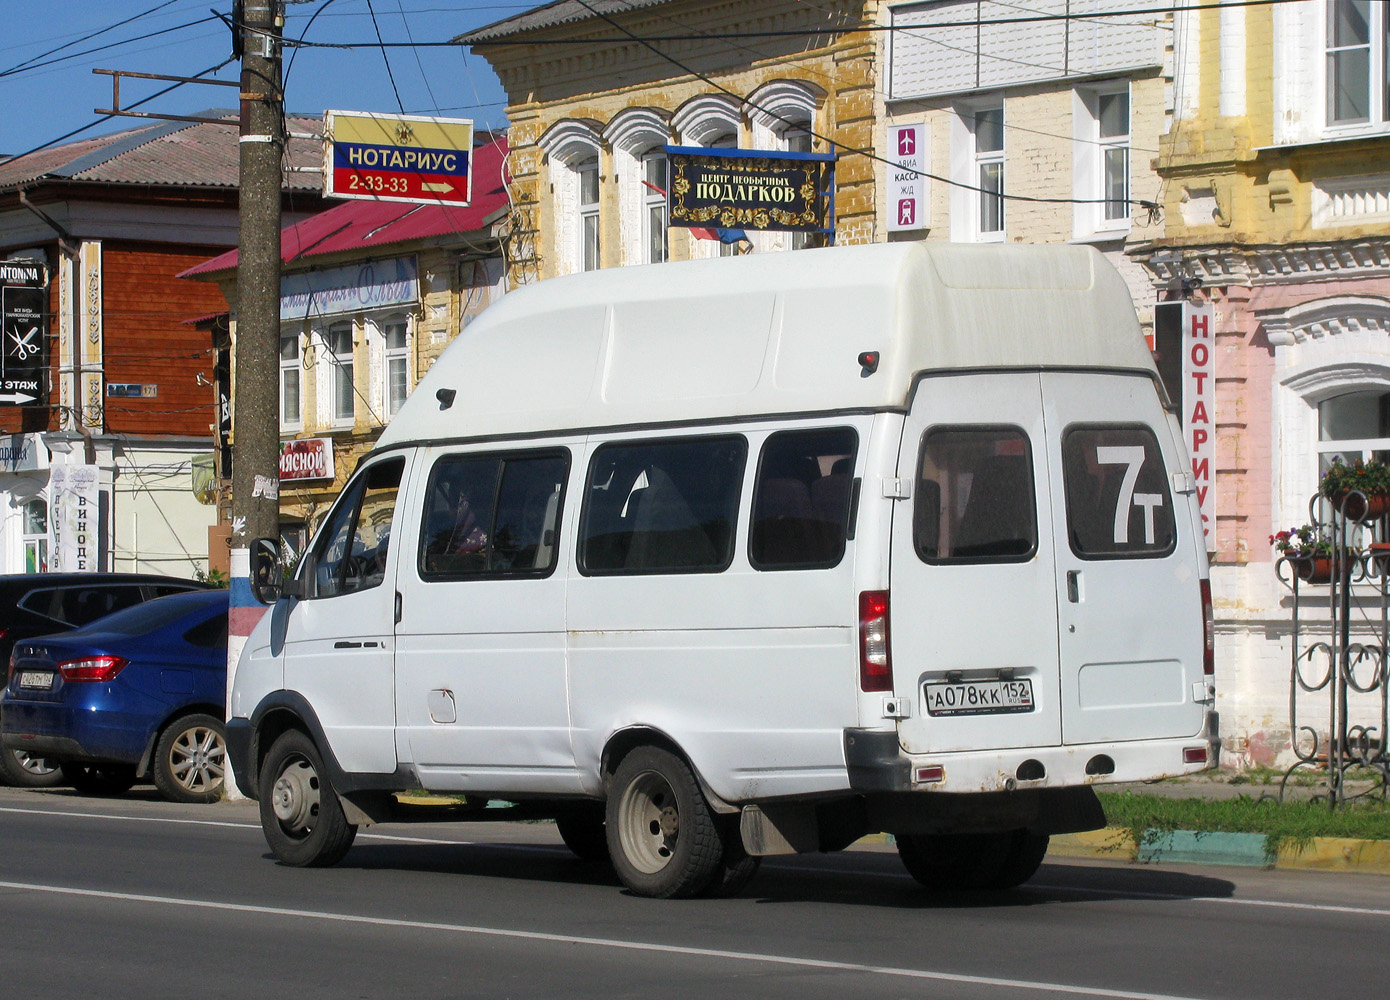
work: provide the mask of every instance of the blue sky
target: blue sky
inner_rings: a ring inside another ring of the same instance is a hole
[[[210,11],[229,12],[232,0],[12,0],[4,5],[5,29],[0,47],[0,153],[18,154],[99,119],[92,109],[111,106],[111,77],[92,74],[92,68],[191,76],[220,63],[230,55],[230,31]],[[474,119],[479,128],[505,126],[503,90],[484,58],[450,47],[435,49],[387,49],[394,90],[380,49],[304,49],[297,52],[287,78],[287,110],[319,113],[326,109],[405,112]],[[375,42],[378,26],[385,42],[444,42],[460,33],[536,6],[536,2],[487,0],[287,0],[285,37],[296,39],[307,30],[304,41],[337,44]],[[236,107],[236,92],[229,88],[186,85],[138,109],[183,115],[213,107]],[[123,108],[169,84],[125,79],[120,87]],[[95,126],[74,139],[146,123],[138,119],[117,118]],[[214,76],[219,79],[236,80],[239,66],[233,61]],[[30,68],[18,68],[54,48]],[[96,34],[131,17],[130,23]]]

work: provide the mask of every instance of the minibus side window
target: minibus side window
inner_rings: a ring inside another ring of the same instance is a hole
[[[914,544],[919,557],[929,563],[1023,562],[1031,558],[1037,547],[1037,520],[1031,447],[1025,431],[1015,427],[958,426],[933,428],[923,437],[913,512]]]
[[[517,455],[454,455],[442,457],[433,468],[428,481],[421,536],[420,575],[424,580],[448,580],[506,576],[546,576],[554,569],[563,489],[569,468],[568,451]]]
[[[1161,451],[1152,429],[1142,426],[1072,426],[1064,433],[1062,449],[1069,540],[1073,553],[1084,559],[1161,557],[1173,552],[1176,542],[1174,510]]]
[[[405,461],[401,458],[376,463],[356,478],[334,507],[323,529],[313,564],[315,574],[314,597],[330,597],[375,587],[383,582],[390,541],[391,527]]]
[[[828,568],[839,564],[844,554],[849,523],[851,491],[857,446],[857,433],[850,427],[779,432],[769,436],[762,449],[753,495],[749,548],[750,563],[758,570]]]
[[[748,443],[741,435],[606,445],[596,451],[589,472],[580,532],[579,567],[585,575],[720,572],[732,562],[739,498]]]

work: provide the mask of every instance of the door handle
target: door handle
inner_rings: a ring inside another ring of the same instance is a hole
[[[402,620],[403,602],[401,592],[396,591],[394,601],[394,624],[400,624]]]
[[[1081,586],[1080,571],[1076,570],[1069,570],[1066,574],[1067,595],[1070,603],[1080,603],[1081,597]]]

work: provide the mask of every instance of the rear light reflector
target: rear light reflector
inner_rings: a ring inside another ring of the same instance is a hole
[[[97,656],[66,661],[58,664],[58,669],[65,681],[74,682],[103,682],[113,680],[129,661],[119,656]]]
[[[1202,579],[1200,583],[1204,633],[1204,648],[1203,669],[1204,675],[1209,677],[1214,676],[1214,619],[1210,579]]]
[[[860,593],[859,620],[859,632],[861,657],[860,672],[861,690],[865,692],[892,691],[892,675],[889,651],[889,597],[887,591],[871,591]]]
[[[1186,747],[1183,751],[1183,759],[1185,764],[1205,764],[1208,760],[1208,754],[1207,747]]]
[[[922,783],[927,784],[944,782],[944,766],[934,766],[920,767],[915,770],[914,777],[916,783]]]

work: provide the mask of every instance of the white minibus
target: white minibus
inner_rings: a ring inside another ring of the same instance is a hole
[[[409,397],[328,512],[291,579],[260,594],[272,607],[248,641],[231,685],[228,742],[238,787],[259,802],[266,838],[279,861],[302,866],[335,864],[361,824],[412,818],[395,794],[417,788],[512,807],[451,810],[464,818],[550,817],[575,854],[610,859],[624,885],[644,896],[732,895],[768,854],[839,850],[871,832],[891,833],[910,874],[930,888],[1015,886],[1036,872],[1052,835],[1099,828],[1105,821],[1092,785],[1196,772],[1213,764],[1216,738],[1208,567],[1189,460],[1122,279],[1095,249],[898,243],[619,268],[548,280],[507,295],[461,332]]]

